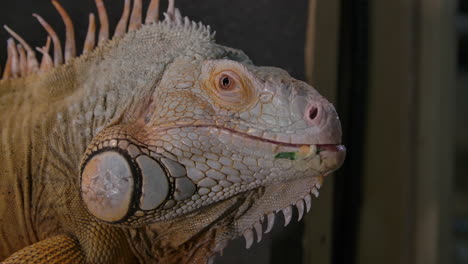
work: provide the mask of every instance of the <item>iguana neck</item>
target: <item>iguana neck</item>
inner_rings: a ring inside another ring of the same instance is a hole
[[[135,255],[139,258],[141,263],[209,263],[209,261],[216,253],[220,253],[227,246],[228,242],[238,236],[237,223],[248,211],[254,203],[254,201],[264,194],[264,189],[260,188],[212,205],[206,208],[202,211],[196,211],[179,218],[166,221],[159,222],[139,228],[126,229],[126,234]]]

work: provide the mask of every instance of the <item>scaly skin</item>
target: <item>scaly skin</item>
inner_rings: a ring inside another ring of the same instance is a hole
[[[310,205],[311,193],[316,193],[326,175],[337,169],[344,160],[344,149],[341,145],[341,127],[333,106],[308,85],[291,77],[282,69],[254,66],[243,52],[216,44],[208,28],[184,19],[170,8],[168,17],[163,22],[151,23],[104,44],[87,54],[51,69],[26,74],[27,66],[19,73],[12,70],[0,84],[0,152],[0,259],[7,263],[205,263],[233,239],[244,234],[249,248],[257,232],[257,240],[261,239],[263,218],[267,218],[268,229],[273,224],[275,212],[282,210],[288,222],[294,205],[298,208],[300,216]]]

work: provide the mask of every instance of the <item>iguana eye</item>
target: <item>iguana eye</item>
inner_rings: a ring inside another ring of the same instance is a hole
[[[241,84],[240,78],[236,73],[228,71],[225,72],[218,75],[218,89],[221,93],[228,92],[239,92],[242,88],[240,87],[242,83]]]
[[[231,89],[233,85],[231,84],[234,82],[232,82],[230,77],[226,75],[222,75],[224,76],[221,76],[220,83],[220,87],[225,90],[229,90]]]
[[[247,69],[233,62],[227,61],[215,61],[213,62],[207,62],[203,70],[202,78],[204,79],[203,88],[211,98],[213,103],[222,108],[237,111],[244,111],[253,105],[257,98],[256,88],[252,83],[252,76]]]

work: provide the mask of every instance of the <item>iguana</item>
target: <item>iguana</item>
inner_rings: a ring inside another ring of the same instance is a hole
[[[182,16],[171,0],[164,19],[159,20],[159,0],[151,1],[144,20],[141,0],[126,1],[122,17],[111,40],[105,7],[102,0],[96,0],[100,24],[98,39],[95,17],[91,15],[83,55],[76,56],[73,22],[59,2],[52,0],[66,26],[66,42],[63,48],[53,28],[40,15],[34,15],[50,36],[44,47],[38,49],[42,54],[41,64],[37,61],[35,52],[19,35],[6,26],[13,38],[8,40],[8,58],[0,85],[0,260],[7,263],[206,263],[216,253],[221,251],[231,239],[244,235],[247,248],[272,228],[276,212],[283,211],[286,225],[291,221],[293,207],[297,207],[299,220],[311,205],[311,194],[317,195],[325,176],[337,169],[344,162],[345,148],[341,144],[341,126],[334,107],[308,84],[293,78],[282,69],[255,66],[242,51],[217,44],[209,27]],[[48,54],[53,44],[53,56]]]

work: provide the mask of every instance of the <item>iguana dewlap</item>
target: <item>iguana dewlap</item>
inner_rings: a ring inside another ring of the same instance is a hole
[[[282,69],[255,66],[243,52],[216,44],[210,28],[181,16],[171,0],[164,20],[158,22],[159,0],[152,0],[143,23],[141,0],[125,1],[124,13],[110,41],[106,11],[102,0],[97,0],[100,25],[98,37],[94,15],[90,15],[89,31],[85,42],[83,55],[76,57],[73,23],[63,8],[54,0],[54,5],[64,20],[67,29],[65,46],[61,44],[54,29],[41,16],[35,16],[51,37],[41,50],[41,63],[37,62],[36,53],[21,37],[7,27],[13,38],[8,41],[8,59],[0,85],[0,260],[11,263],[205,263],[231,240],[243,234],[249,247],[273,227],[276,212],[283,211],[286,224],[291,220],[293,208],[297,207],[300,219],[310,208],[312,194],[317,195],[324,177],[340,167],[344,159],[345,149],[341,144],[341,126],[334,107],[312,87],[293,78]]]

